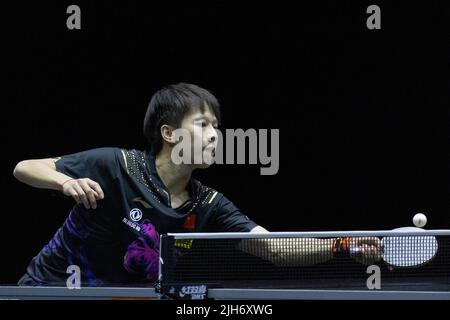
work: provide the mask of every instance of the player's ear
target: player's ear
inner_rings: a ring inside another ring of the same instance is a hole
[[[161,135],[163,140],[169,143],[173,143],[177,142],[175,140],[173,129],[170,125],[165,124],[161,126],[160,131]]]

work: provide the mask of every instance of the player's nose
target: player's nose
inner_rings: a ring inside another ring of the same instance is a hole
[[[208,129],[207,136],[207,140],[208,144],[210,144],[216,142],[218,140],[218,136],[217,132],[215,128],[212,127]]]

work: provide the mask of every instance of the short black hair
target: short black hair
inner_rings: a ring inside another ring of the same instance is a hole
[[[156,156],[162,148],[163,143],[160,131],[161,126],[165,124],[170,125],[176,128],[179,128],[184,117],[195,108],[199,108],[203,113],[206,105],[210,108],[220,123],[220,106],[218,101],[212,93],[205,89],[193,84],[183,83],[178,83],[162,88],[153,95],[149,103],[144,120],[144,134],[150,144],[152,154]]]

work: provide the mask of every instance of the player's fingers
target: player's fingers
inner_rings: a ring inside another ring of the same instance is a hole
[[[79,184],[83,190],[86,194],[87,196],[89,191],[89,193],[93,193],[95,197],[97,197],[99,196],[97,192],[92,188],[88,181],[90,179],[83,179],[79,181]]]
[[[361,244],[357,253],[354,257],[356,260],[364,264],[370,264],[371,260],[372,261],[370,252],[370,248],[369,246],[365,244]]]
[[[81,180],[80,185],[86,195],[87,198],[92,209],[96,209],[97,207],[96,201],[96,197],[98,197],[98,195],[89,185],[86,181],[82,181]]]
[[[80,185],[76,184],[74,184],[73,187],[77,193],[80,199],[84,206],[88,209],[90,208],[89,202],[86,196],[86,195]]]
[[[379,249],[376,246],[372,245],[368,245],[366,244],[362,246],[362,252],[363,250],[365,260],[369,263],[376,261],[378,261],[380,258],[381,260],[381,253]]]
[[[357,241],[359,245],[367,244],[368,245],[373,245],[373,246],[381,248],[382,247],[382,243],[380,239],[376,237],[367,237],[365,238],[358,238]]]
[[[81,201],[79,197],[78,194],[72,186],[71,188],[67,190],[67,195],[71,197],[75,200],[78,205],[79,203],[80,205]]]
[[[376,237],[362,237],[364,238],[359,238],[359,242],[362,243],[373,245],[375,245],[379,243],[381,241]]]
[[[96,191],[97,195],[97,199],[102,199],[104,198],[104,194],[102,189],[98,183],[89,179],[87,179],[87,182],[90,187],[95,191]]]

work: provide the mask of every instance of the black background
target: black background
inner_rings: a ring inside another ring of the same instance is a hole
[[[232,4],[226,1],[160,4],[146,4],[142,1],[41,2],[3,7],[3,74],[5,78],[3,106],[3,207],[0,228],[1,252],[0,283],[14,283],[23,273],[28,263],[64,221],[72,201],[53,196],[49,191],[33,189],[16,181],[12,174],[15,164],[22,159],[51,157],[104,146],[146,149],[146,143],[142,133],[142,121],[150,96],[162,86],[183,81],[195,83],[212,91],[222,103],[223,128],[280,128],[280,170],[276,176],[259,176],[259,165],[237,165],[215,166],[195,174],[202,182],[221,191],[258,223],[272,231],[387,229],[411,225],[414,212],[423,212],[428,216],[428,229],[450,228],[449,207],[449,42],[448,9],[434,3],[392,5],[378,2],[359,2],[347,0],[314,4],[262,3]],[[82,30],[68,30],[66,9],[69,4],[79,4],[82,14]],[[381,7],[382,30],[368,30],[366,9],[372,3]]]

